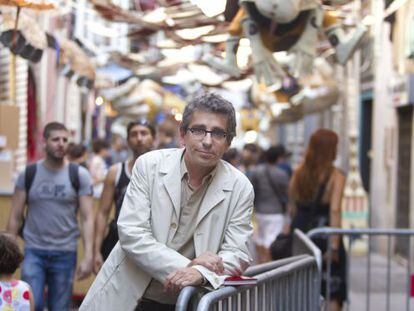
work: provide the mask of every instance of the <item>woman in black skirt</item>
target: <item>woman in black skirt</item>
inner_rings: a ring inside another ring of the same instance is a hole
[[[333,131],[325,129],[319,129],[311,136],[304,160],[294,173],[290,186],[290,203],[289,210],[292,221],[291,230],[297,228],[305,232],[318,227],[341,227],[341,204],[346,178],[344,174],[333,165],[337,152],[338,136]],[[327,240],[323,238],[317,238],[313,239],[316,245],[321,249],[324,259],[322,281],[322,296],[326,291],[326,286],[329,286],[330,292],[329,310],[341,310],[343,303],[347,297],[346,272],[346,254],[341,236],[331,236],[332,255],[331,274],[329,285],[326,277],[327,264],[326,260]]]

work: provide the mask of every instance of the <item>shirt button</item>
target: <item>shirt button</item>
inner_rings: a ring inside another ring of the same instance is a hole
[[[177,224],[176,223],[172,223],[171,226],[171,228],[176,229],[177,228]]]

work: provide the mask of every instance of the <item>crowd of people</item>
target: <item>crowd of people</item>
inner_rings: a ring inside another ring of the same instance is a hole
[[[0,305],[31,305],[31,310],[43,310],[46,301],[49,310],[69,310],[74,277],[81,279],[88,277],[93,271],[97,276],[82,305],[81,310],[173,310],[179,289],[188,285],[210,285],[216,289],[223,282],[220,276],[239,274],[252,262],[250,240],[254,242],[255,262],[260,263],[272,260],[272,246],[280,233],[288,234],[296,227],[306,232],[318,226],[340,227],[341,221],[341,201],[345,180],[344,174],[334,166],[338,137],[331,130],[321,129],[312,134],[303,162],[293,171],[290,164],[291,153],[281,144],[262,150],[257,144],[246,144],[241,151],[230,147],[236,129],[235,113],[232,104],[217,95],[207,93],[195,98],[187,105],[179,128],[166,124],[156,127],[144,118],[127,124],[125,141],[115,134],[110,143],[101,139],[94,140],[91,155],[83,144],[69,143],[69,132],[63,124],[55,122],[46,125],[43,132],[45,158],[29,166],[18,176],[6,233],[0,236]],[[345,271],[346,259],[342,240],[335,236],[332,240],[335,286],[323,282],[322,286],[331,286],[331,310],[339,310],[346,297]],[[85,257],[77,264],[77,241],[82,236]],[[19,234],[24,240],[24,259],[14,242]],[[21,262],[21,281],[14,281],[12,275]],[[93,197],[100,201],[97,213],[93,213]],[[3,297],[4,290],[11,290],[19,294]],[[324,241],[316,241],[317,245],[325,252]],[[253,234],[251,219],[253,215],[255,229]],[[114,217],[110,216],[114,205]],[[178,133],[180,144],[175,140]]]

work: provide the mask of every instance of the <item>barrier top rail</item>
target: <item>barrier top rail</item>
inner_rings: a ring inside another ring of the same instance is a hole
[[[297,261],[309,257],[306,255],[298,255],[287,258],[279,260],[252,266],[247,269],[243,275],[248,276],[254,276],[280,267]],[[213,290],[204,287],[186,286],[181,291],[177,300],[176,305],[176,311],[186,310],[189,306],[190,301],[192,297],[198,293],[205,293]]]
[[[307,235],[310,237],[313,237],[317,235],[326,234],[336,234],[357,235],[361,235],[365,234],[374,235],[414,235],[414,230],[408,229],[380,229],[376,228],[356,229],[344,229],[336,228],[324,227],[322,228],[317,228],[309,231]]]
[[[319,273],[321,270],[321,265],[322,259],[321,252],[306,234],[297,229],[294,231],[293,248],[293,256],[283,259],[278,260],[249,267],[243,275],[248,276],[256,276],[265,272],[273,270],[307,258],[311,255],[316,261]],[[195,297],[212,291],[212,289],[201,287],[187,286],[181,290],[180,294],[176,303],[176,311],[195,310],[195,304],[190,303]],[[233,288],[230,295],[234,292],[234,287],[230,287]],[[230,289],[226,289],[228,292]],[[220,291],[224,289],[223,287]]]
[[[304,255],[303,258],[290,263],[279,267],[273,270],[265,272],[261,274],[255,276],[257,283],[256,287],[267,281],[280,277],[282,277],[290,274],[293,270],[310,266],[315,265],[315,258],[308,255]],[[227,286],[211,292],[203,296],[198,304],[197,311],[201,311],[208,310],[211,305],[221,300],[228,298],[237,294],[243,292],[253,289],[251,286],[243,286],[237,287]]]
[[[196,294],[199,293],[203,293],[201,292],[206,291],[208,290],[202,287],[190,286],[186,286],[181,290],[177,300],[175,310],[178,311],[187,311],[188,307],[192,297]]]
[[[294,256],[278,260],[252,266],[247,269],[243,275],[245,276],[249,276],[249,277],[257,275],[277,268],[291,263],[304,258],[308,256],[306,255],[296,255],[298,256]]]
[[[307,235],[300,230],[299,229],[295,229],[294,233],[293,250],[293,254],[303,253],[303,251],[307,251],[308,254],[312,255],[315,259],[317,263],[318,269],[320,271],[322,271],[322,255],[321,251],[310,239]]]

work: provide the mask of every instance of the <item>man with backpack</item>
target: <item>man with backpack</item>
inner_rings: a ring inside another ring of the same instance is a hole
[[[8,231],[16,237],[20,229],[25,242],[24,259],[22,266],[22,279],[30,285],[33,291],[36,310],[43,310],[44,304],[44,290],[47,285],[47,298],[48,310],[69,310],[74,274],[79,280],[88,277],[92,270],[93,256],[93,241],[94,219],[92,204],[92,188],[90,175],[85,168],[65,161],[65,156],[67,152],[69,133],[63,124],[56,122],[51,122],[44,127],[43,138],[45,159],[30,165],[19,175],[12,200],[12,207],[7,227]],[[77,241],[79,234],[77,213],[80,210],[80,222],[84,248],[84,255],[75,272],[77,256]],[[24,215],[25,205],[27,205],[26,217]]]

